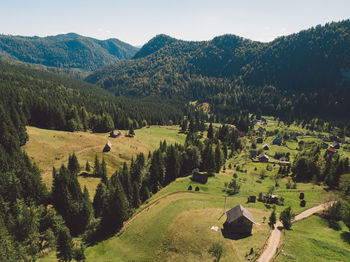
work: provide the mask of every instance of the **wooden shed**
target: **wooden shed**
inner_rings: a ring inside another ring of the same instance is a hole
[[[110,141],[108,141],[105,146],[103,150],[103,152],[109,152],[111,149],[112,145]]]
[[[119,136],[120,136],[121,132],[120,134],[120,131],[116,130],[114,130],[110,132],[110,137],[115,138]]]
[[[251,234],[253,224],[256,224],[250,212],[240,205],[238,205],[226,212],[227,218],[224,224],[224,230],[231,233],[246,234]]]
[[[198,182],[203,184],[207,183],[208,178],[208,174],[204,173],[204,174],[198,172],[194,172],[191,179],[192,179],[192,181]]]

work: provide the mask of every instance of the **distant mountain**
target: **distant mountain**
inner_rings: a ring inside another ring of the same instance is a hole
[[[217,37],[210,41],[192,42],[177,40],[165,35],[157,36],[144,45],[132,60],[122,61],[117,64],[98,70],[85,79],[119,95],[140,96],[159,95],[165,97],[181,96],[189,100],[197,100],[201,102],[210,102],[213,110],[219,110],[228,116],[235,110],[242,110],[247,109],[253,112],[283,116],[290,119],[321,115],[329,118],[348,117],[346,113],[350,108],[350,20],[318,26],[288,36],[280,37],[269,43],[256,42],[233,35],[225,35]]]
[[[42,37],[31,37],[4,35],[0,35],[0,58],[4,58],[8,61],[17,61],[34,64],[42,65],[51,68],[51,71],[55,71],[54,68],[62,70],[68,70],[92,71],[107,65],[113,64],[126,59],[133,57],[139,49],[117,39],[99,40],[92,38],[83,36],[73,33],[63,34],[54,36]]]

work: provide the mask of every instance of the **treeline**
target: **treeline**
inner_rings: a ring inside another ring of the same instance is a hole
[[[341,156],[338,154],[334,154],[327,151],[321,149],[320,145],[311,145],[298,154],[293,164],[292,168],[293,176],[296,181],[300,181],[318,183],[322,182],[327,185],[332,189],[339,189],[339,185],[341,176],[350,172],[349,159]]]
[[[119,96],[142,97],[156,95],[168,98],[183,97],[188,101],[209,102],[212,113],[222,119],[229,117],[232,112],[238,112],[246,110],[256,114],[273,115],[289,122],[297,120],[309,120],[313,118],[322,118],[333,123],[340,122],[347,124],[350,96],[348,90],[350,85],[348,68],[350,67],[349,52],[350,48],[350,19],[337,23],[332,23],[309,29],[293,35],[278,38],[270,43],[259,43],[231,35],[224,35],[205,42],[189,42],[177,40],[161,35],[154,38],[140,50],[135,59],[121,62],[115,65],[98,70],[86,79],[90,82],[95,83]]]
[[[156,99],[148,99],[143,101],[130,99],[117,98],[97,87],[81,81],[58,76],[54,74],[26,68],[21,66],[15,66],[0,62],[0,89],[2,101],[13,100],[12,107],[18,108],[22,112],[21,117],[25,117],[27,124],[43,128],[65,130],[71,131],[92,129],[95,132],[106,132],[116,128],[122,129],[137,128],[150,124],[161,124],[178,123],[183,117],[182,111],[173,104],[162,102]],[[14,108],[9,111],[13,112]]]

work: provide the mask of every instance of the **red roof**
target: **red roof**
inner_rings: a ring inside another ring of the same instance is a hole
[[[247,134],[245,132],[238,130],[238,135],[241,137],[243,137]]]
[[[327,151],[332,153],[336,153],[337,151],[337,150],[333,148],[329,148]]]

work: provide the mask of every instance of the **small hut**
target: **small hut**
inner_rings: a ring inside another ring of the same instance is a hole
[[[264,144],[263,147],[264,150],[269,150],[269,148],[268,144]]]
[[[108,141],[105,146],[103,150],[103,152],[109,152],[111,149],[112,145],[110,141]]]
[[[120,131],[116,130],[114,130],[110,132],[110,137],[115,138],[119,136],[120,136],[121,132],[120,134]]]
[[[250,212],[240,205],[238,205],[226,212],[227,218],[224,224],[224,230],[230,232],[230,233],[247,234],[251,234],[253,224],[256,224]]]
[[[204,173],[204,174],[198,172],[194,172],[191,179],[192,179],[192,181],[198,182],[203,184],[207,183],[208,178],[208,174]]]

